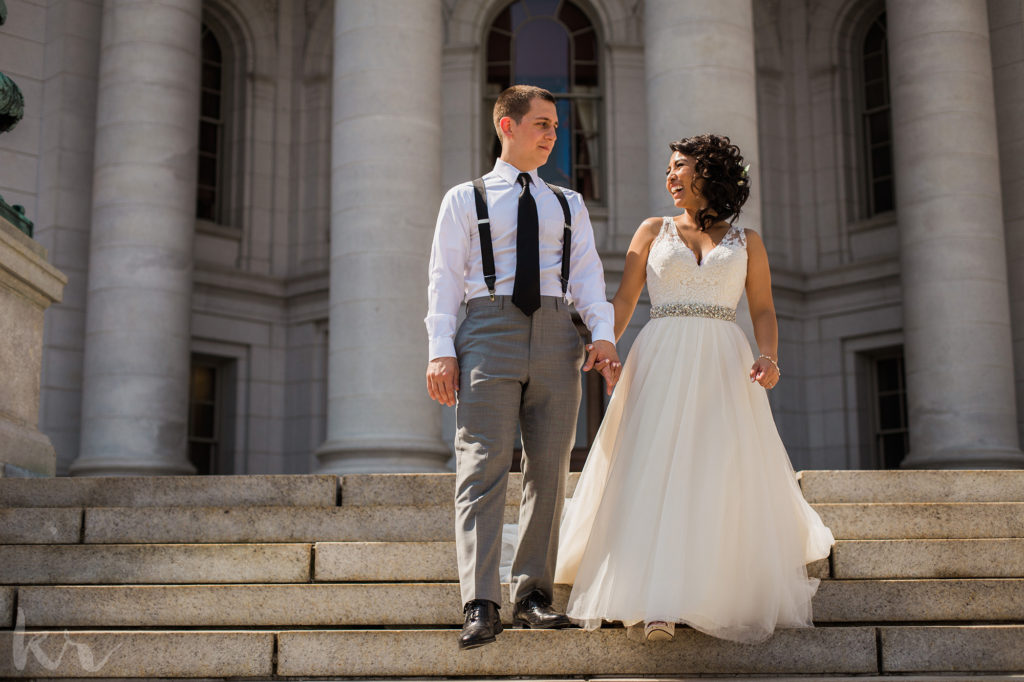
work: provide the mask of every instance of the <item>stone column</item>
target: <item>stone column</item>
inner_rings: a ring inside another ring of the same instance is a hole
[[[191,296],[191,255],[194,226],[199,99],[201,0],[105,0],[100,55],[83,388],[81,450],[70,471],[75,475],[140,475],[192,473],[187,457],[187,421]]]
[[[988,4],[992,48],[993,70],[1000,156],[1003,207],[1009,282],[1009,289],[1016,388],[1018,435],[1020,444],[1024,447],[1024,165],[1020,162],[1024,151],[1024,22],[1024,11],[1019,0],[990,0]]]
[[[441,439],[440,408],[428,399],[424,381],[427,341],[423,323],[429,249],[441,194],[441,62],[443,37],[441,0],[422,0],[412,3],[395,0],[335,0],[332,132],[330,293],[327,440],[317,451],[321,473],[442,471],[450,453]]]
[[[668,215],[676,211],[664,187],[665,172],[670,154],[669,143],[678,139],[705,133],[725,134],[741,148],[753,174],[752,191],[739,220],[744,226],[761,232],[757,113],[752,0],[716,0],[712,2],[680,2],[676,0],[646,0],[644,4],[644,32],[648,130],[650,207],[654,214]]]
[[[648,180],[651,215],[673,215],[678,212],[665,189],[665,172],[671,152],[668,145],[671,141],[704,133],[727,135],[742,151],[752,177],[751,192],[737,223],[762,233],[760,198],[756,78],[752,0],[717,0],[710,2],[667,0],[646,0],[644,4],[644,36],[648,126],[649,171]],[[744,293],[737,311],[737,319],[753,346],[755,340]]]
[[[900,237],[910,452],[903,465],[918,468],[979,468],[1024,466],[1024,457],[1018,448],[1004,237],[991,57],[986,3],[957,0],[901,0],[887,3],[897,208]]]

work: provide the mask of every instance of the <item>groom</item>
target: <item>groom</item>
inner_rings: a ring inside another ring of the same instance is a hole
[[[572,300],[593,336],[584,370],[596,368],[605,378],[610,393],[621,369],[614,345],[614,309],[606,299],[604,278],[588,213],[579,194],[547,186],[536,172],[553,150],[558,122],[554,96],[542,88],[518,85],[501,92],[493,109],[493,122],[501,143],[501,156],[479,186],[467,182],[449,190],[441,204],[430,256],[427,326],[430,358],[425,376],[430,397],[448,406],[457,405],[455,518],[457,553],[465,621],[459,641],[462,650],[488,644],[501,632],[499,566],[507,482],[518,426],[522,436],[523,493],[519,519],[519,539],[512,567],[513,624],[529,628],[559,628],[571,625],[567,617],[551,608],[559,524],[581,393],[580,371],[584,351],[567,303]],[[466,299],[466,319],[456,330],[459,305]]]

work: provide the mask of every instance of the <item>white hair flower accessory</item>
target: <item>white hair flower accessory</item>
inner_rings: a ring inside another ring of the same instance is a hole
[[[749,180],[749,172],[750,164],[745,165],[741,172],[741,178],[737,182],[738,186],[742,187],[747,185]]]

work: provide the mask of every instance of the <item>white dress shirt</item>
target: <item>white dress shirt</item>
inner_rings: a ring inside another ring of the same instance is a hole
[[[441,205],[434,235],[429,268],[428,313],[425,319],[429,341],[429,358],[455,357],[454,339],[460,305],[465,300],[490,296],[484,280],[473,185],[469,182],[454,187],[446,193]],[[577,192],[565,190],[572,218],[571,231],[570,275],[567,296],[574,303],[593,339],[614,342],[614,307],[607,301],[603,269],[597,253],[592,226],[582,198]],[[496,275],[495,295],[512,295],[515,277],[518,199],[521,188],[516,181],[521,171],[499,158],[492,171],[484,176]],[[539,230],[540,295],[561,297],[561,268],[564,219],[559,200],[533,170],[529,173],[532,179],[531,190],[537,206]]]

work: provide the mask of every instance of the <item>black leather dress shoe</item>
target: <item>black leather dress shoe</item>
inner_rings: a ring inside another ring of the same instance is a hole
[[[472,600],[465,605],[464,610],[466,617],[459,640],[459,647],[464,650],[481,646],[495,641],[496,635],[502,632],[503,628],[499,617],[497,604],[487,600]]]
[[[557,629],[571,627],[572,623],[566,615],[556,612],[550,605],[550,601],[540,591],[534,591],[516,603],[513,612],[513,624],[520,627],[531,629]]]

